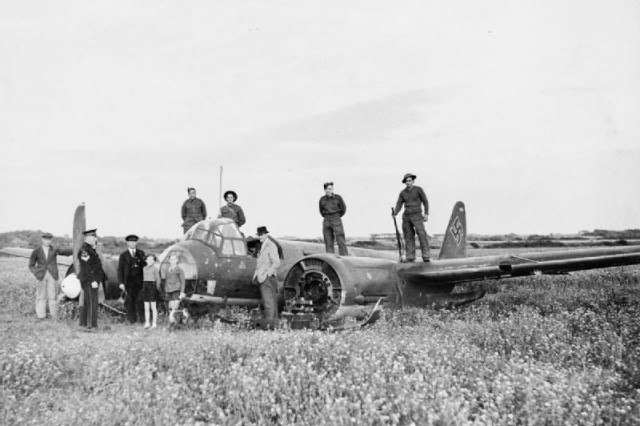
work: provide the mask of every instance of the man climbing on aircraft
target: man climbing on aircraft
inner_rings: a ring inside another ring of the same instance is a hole
[[[346,205],[343,199],[340,195],[334,193],[333,182],[327,182],[323,185],[326,194],[319,199],[319,210],[324,219],[323,222],[323,235],[325,247],[327,253],[334,253],[334,240],[337,241],[340,256],[348,256],[348,251],[346,245],[345,234],[343,224],[341,218],[346,212]]]
[[[181,214],[183,221],[182,227],[185,234],[193,225],[207,217],[207,212],[205,204],[202,200],[196,197],[196,192],[195,188],[189,187],[188,192],[189,198],[182,204]]]
[[[422,188],[414,185],[416,175],[409,173],[404,175],[402,182],[407,186],[399,195],[393,214],[395,216],[398,214],[404,204],[403,222],[402,226],[406,248],[407,262],[414,262],[416,257],[415,252],[415,235],[417,232],[419,238],[423,261],[428,263],[430,260],[429,243],[424,224],[428,219],[429,211],[429,206],[427,198]],[[424,215],[422,212],[422,205],[424,205]]]

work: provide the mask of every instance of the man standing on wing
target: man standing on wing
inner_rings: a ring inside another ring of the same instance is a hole
[[[107,277],[98,254],[95,249],[97,242],[97,230],[93,229],[83,232],[84,243],[78,254],[80,269],[78,276],[82,288],[83,306],[81,310],[79,322],[81,327],[86,327],[88,331],[97,328],[98,306],[98,288],[107,281]]]
[[[145,253],[141,250],[137,249],[138,236],[134,235],[128,235],[125,239],[129,248],[120,255],[118,265],[118,279],[120,283],[120,289],[126,291],[127,295],[125,302],[125,307],[128,321],[132,324],[138,321],[142,322],[144,317],[143,303],[139,296],[143,286],[143,269],[146,263],[145,258]]]
[[[428,220],[429,210],[429,206],[427,198],[424,191],[420,187],[413,185],[417,176],[407,172],[402,181],[407,186],[400,194],[393,213],[395,217],[402,208],[404,203],[403,223],[402,227],[405,241],[407,256],[406,262],[414,262],[416,257],[415,250],[415,235],[417,232],[419,238],[423,261],[430,262],[430,251],[428,239],[424,224]],[[424,215],[422,212],[422,205],[424,205]]]
[[[193,225],[207,217],[207,212],[205,204],[202,200],[196,197],[196,192],[195,188],[188,188],[188,192],[189,198],[182,204],[181,214],[183,221],[182,227],[185,234]]]
[[[273,329],[277,323],[278,317],[278,301],[277,280],[276,276],[280,261],[277,248],[269,237],[267,228],[265,226],[257,227],[257,232],[261,245],[257,260],[256,270],[254,274],[253,281],[259,285],[264,310],[262,326],[265,329]]]
[[[348,252],[346,245],[345,234],[341,218],[346,212],[346,204],[341,196],[333,192],[333,182],[326,182],[324,185],[325,195],[319,199],[319,206],[320,214],[324,217],[323,224],[323,236],[325,244],[326,253],[334,253],[334,235],[338,245],[340,255],[347,256]]]
[[[29,262],[29,269],[37,280],[36,287],[36,313],[38,320],[42,320],[46,319],[47,302],[48,303],[50,315],[53,320],[58,320],[57,310],[58,304],[56,297],[58,292],[58,283],[59,275],[57,263],[57,255],[69,256],[73,254],[72,249],[60,249],[52,244],[53,235],[45,232],[42,236],[42,244],[32,251]]]

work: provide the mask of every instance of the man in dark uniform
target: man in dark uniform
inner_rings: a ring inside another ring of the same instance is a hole
[[[224,193],[224,198],[227,202],[227,205],[221,207],[219,217],[232,218],[237,224],[240,228],[246,221],[242,208],[234,202],[237,200],[237,194],[233,191],[229,190]]]
[[[98,288],[108,280],[99,257],[95,249],[97,242],[97,236],[96,229],[92,229],[84,232],[84,243],[78,254],[80,269],[78,276],[83,292],[83,308],[81,310],[79,323],[81,327],[86,327],[88,331],[97,328],[98,304]]]
[[[422,188],[414,185],[415,175],[407,172],[402,181],[407,186],[399,195],[393,214],[396,216],[402,208],[404,203],[403,223],[402,226],[405,241],[407,256],[406,262],[415,262],[415,235],[417,232],[422,253],[423,262],[430,262],[430,251],[428,239],[424,224],[428,220],[429,210],[429,206],[427,198]],[[424,214],[422,214],[422,205],[424,205]]]
[[[188,188],[188,192],[189,198],[183,203],[181,213],[183,221],[182,226],[185,234],[193,225],[207,217],[207,212],[205,204],[202,200],[196,197],[196,192],[195,188]]]
[[[324,217],[323,224],[323,234],[325,245],[326,253],[334,253],[334,235],[338,245],[340,255],[348,255],[345,238],[345,234],[341,218],[346,212],[346,205],[341,196],[333,192],[333,182],[326,182],[324,185],[325,195],[319,199],[319,206],[320,214]]]
[[[145,253],[141,250],[137,249],[138,236],[132,234],[127,236],[125,239],[127,243],[128,249],[122,253],[119,258],[118,269],[118,279],[120,283],[120,289],[126,291],[127,295],[125,302],[125,307],[128,321],[133,324],[137,321],[143,322],[144,317],[143,302],[139,298],[139,294],[143,286],[143,269],[145,265]]]

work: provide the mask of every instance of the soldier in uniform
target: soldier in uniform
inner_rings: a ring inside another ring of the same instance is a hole
[[[138,236],[132,234],[127,236],[125,239],[127,243],[128,249],[119,255],[118,270],[118,279],[120,283],[120,289],[126,291],[127,295],[125,302],[125,307],[128,321],[133,324],[137,321],[143,322],[144,316],[143,302],[139,296],[143,286],[143,269],[146,264],[145,257],[145,253],[141,250],[137,249]]]
[[[346,205],[341,196],[333,192],[333,182],[326,182],[324,185],[325,195],[319,199],[319,206],[320,214],[324,217],[323,224],[323,234],[325,245],[326,253],[334,253],[334,238],[337,242],[340,255],[348,255],[346,244],[344,229],[341,218],[346,212]]]
[[[399,195],[396,206],[393,213],[394,217],[398,214],[404,204],[403,222],[402,227],[405,240],[407,255],[407,262],[415,262],[415,235],[417,232],[422,253],[423,262],[430,262],[430,251],[428,239],[424,224],[428,220],[429,210],[429,206],[427,198],[422,188],[414,185],[416,175],[407,172],[401,181],[407,186]],[[424,215],[422,212],[422,205],[424,205]]]
[[[188,188],[188,192],[189,198],[183,203],[181,213],[183,221],[182,226],[185,234],[193,225],[207,217],[207,212],[205,204],[202,200],[196,197],[196,192],[195,188]]]
[[[83,309],[81,310],[79,323],[81,327],[86,327],[88,331],[97,327],[98,305],[98,288],[107,281],[107,277],[95,248],[97,244],[97,236],[96,229],[92,229],[84,232],[84,243],[78,254],[80,269],[78,276],[83,292]]]
[[[246,221],[245,216],[241,207],[234,202],[237,200],[237,194],[233,191],[229,190],[224,193],[224,198],[227,202],[227,205],[221,207],[219,217],[232,218],[237,224],[240,228]]]

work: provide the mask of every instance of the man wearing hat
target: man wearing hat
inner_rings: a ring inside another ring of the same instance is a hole
[[[183,203],[181,211],[183,222],[182,226],[185,234],[193,225],[207,217],[207,212],[205,204],[202,200],[196,197],[196,192],[195,188],[189,187],[188,192],[189,198]]]
[[[237,195],[234,191],[230,190],[224,193],[224,198],[227,202],[227,205],[221,207],[219,217],[229,218],[234,220],[237,224],[240,228],[246,221],[242,208],[234,202],[237,200]]]
[[[346,204],[341,196],[333,192],[333,182],[327,182],[323,184],[325,193],[319,200],[319,210],[324,219],[323,222],[323,236],[325,244],[326,253],[334,253],[334,241],[338,243],[339,254],[345,256],[349,254],[346,245],[345,233],[341,218],[346,212]]]
[[[395,216],[398,214],[404,204],[403,222],[402,227],[405,240],[407,255],[407,262],[415,262],[415,235],[417,232],[419,238],[423,261],[430,262],[429,245],[427,234],[423,223],[428,220],[429,210],[429,206],[427,198],[422,188],[414,185],[416,175],[407,172],[401,181],[407,186],[399,195],[393,214]],[[422,212],[422,205],[424,205],[424,215]]]
[[[57,320],[57,299],[59,273],[57,263],[57,255],[69,256],[73,254],[72,249],[60,249],[52,244],[53,235],[49,233],[44,233],[41,237],[43,243],[32,251],[29,262],[29,269],[36,279],[36,314],[38,319],[42,320],[46,318],[46,309],[48,301],[50,315],[52,319]]]
[[[258,255],[256,269],[252,280],[259,285],[263,307],[263,318],[262,327],[265,329],[271,329],[275,327],[278,319],[278,295],[276,274],[280,263],[277,247],[269,237],[269,232],[265,226],[261,226],[257,228],[257,232],[261,245]]]
[[[78,257],[80,269],[78,275],[82,287],[83,307],[80,314],[79,325],[90,330],[97,327],[98,307],[98,290],[100,285],[104,285],[107,281],[107,277],[98,254],[95,249],[97,242],[97,229],[92,229],[83,232],[84,238],[84,243],[78,253]]]
[[[125,306],[127,318],[132,324],[138,321],[143,322],[144,318],[144,312],[143,303],[139,296],[143,286],[143,269],[145,265],[145,253],[137,248],[139,237],[132,234],[125,237],[128,249],[120,254],[118,265],[118,279],[120,283],[119,288],[126,292]]]

